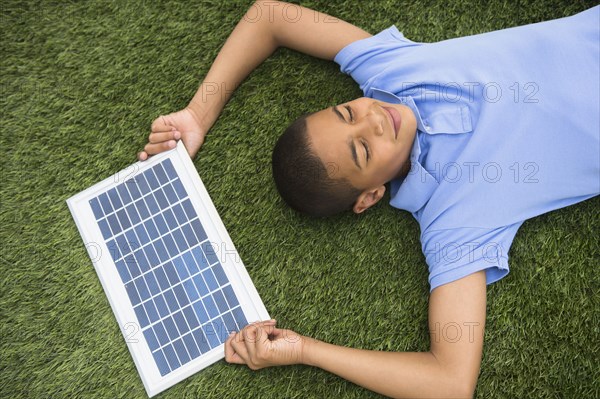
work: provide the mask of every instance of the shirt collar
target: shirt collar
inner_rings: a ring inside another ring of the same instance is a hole
[[[419,111],[412,97],[408,96],[399,97],[389,92],[375,88],[371,88],[371,97],[377,100],[386,102],[406,105],[412,110],[416,117],[417,123],[417,130],[411,151],[410,156],[411,167],[406,177],[390,181],[390,204],[397,208],[406,210],[412,213],[416,212],[422,208],[428,201],[439,185],[433,176],[427,172],[420,162],[421,148],[419,139],[422,134],[428,134]]]

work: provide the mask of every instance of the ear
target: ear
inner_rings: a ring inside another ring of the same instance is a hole
[[[386,189],[384,185],[371,189],[363,191],[359,196],[353,207],[353,211],[358,214],[363,212],[374,205],[382,198],[384,194]]]

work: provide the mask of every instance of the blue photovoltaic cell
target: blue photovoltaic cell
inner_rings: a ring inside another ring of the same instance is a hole
[[[98,224],[100,229],[102,233],[104,239],[107,240],[112,234],[110,228],[106,219],[103,219],[98,222]]]
[[[218,246],[211,244],[185,189],[170,159],[166,160],[89,200],[89,205],[108,248],[159,372],[163,376],[219,346],[225,341],[230,331],[238,331],[248,324],[235,293],[217,256]]]
[[[102,193],[98,198],[99,201],[101,205],[103,212],[105,215],[111,213],[113,210],[112,205],[111,207],[110,202],[106,193]]]
[[[98,198],[92,198],[94,199],[90,200],[90,205],[96,219],[97,220],[101,219],[104,215]]]

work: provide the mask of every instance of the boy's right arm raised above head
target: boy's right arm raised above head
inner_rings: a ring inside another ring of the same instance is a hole
[[[148,143],[138,155],[140,160],[145,160],[149,156],[173,148],[177,139],[182,139],[191,157],[194,157],[202,144],[206,135],[218,118],[223,108],[235,90],[247,76],[279,47],[285,47],[323,59],[333,60],[336,54],[343,48],[354,41],[370,37],[369,33],[349,23],[319,12],[293,4],[276,1],[259,0],[252,5],[239,22],[224,44],[195,95],[185,109],[168,115],[160,116],[153,122]]]

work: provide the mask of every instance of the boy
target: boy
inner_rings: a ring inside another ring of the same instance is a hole
[[[324,217],[349,208],[359,214],[381,200],[389,182],[392,206],[410,211],[420,224],[422,246],[430,271],[429,329],[435,333],[437,325],[461,325],[462,333],[453,341],[432,338],[429,352],[389,353],[339,347],[276,328],[274,320],[253,324],[228,339],[225,346],[226,361],[255,368],[300,363],[315,365],[381,394],[397,397],[471,397],[474,393],[481,361],[486,313],[486,286],[508,274],[507,252],[519,226],[528,218],[590,198],[600,193],[599,26],[600,6],[567,18],[435,43],[415,43],[405,38],[394,26],[373,36],[357,27],[301,7],[270,1],[257,1],[229,36],[200,88],[186,109],[154,120],[148,144],[139,159],[173,147],[180,138],[193,158],[235,87],[280,45],[336,62],[358,82],[367,96],[299,118],[284,133],[273,151],[273,174],[278,190],[286,202],[298,211]],[[295,6],[296,13],[284,11]]]

